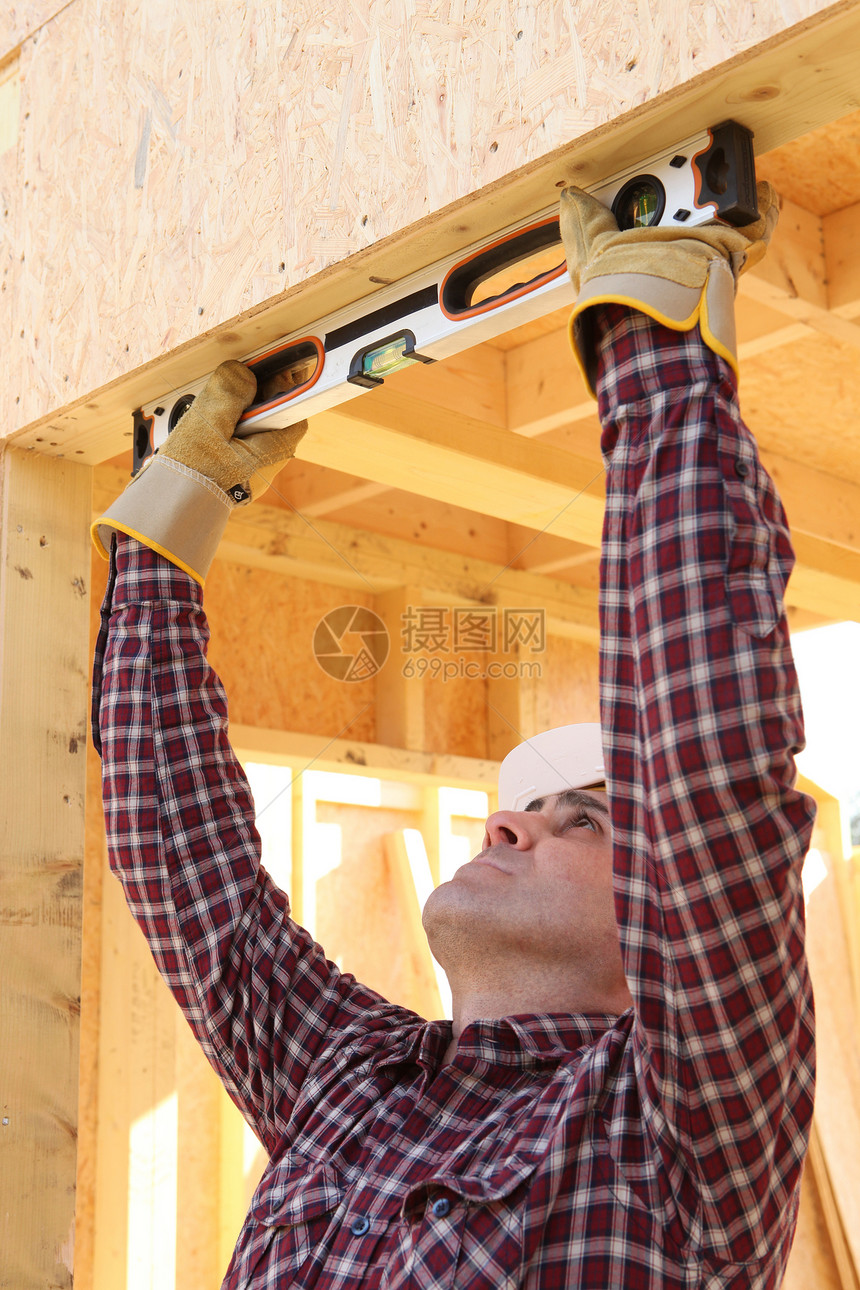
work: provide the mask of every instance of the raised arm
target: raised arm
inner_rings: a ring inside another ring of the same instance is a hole
[[[656,1144],[670,1177],[680,1159],[694,1183],[702,1222],[728,1262],[753,1261],[775,1218],[794,1202],[812,1110],[813,1046],[811,995],[805,960],[801,866],[813,828],[813,803],[795,790],[794,754],[803,746],[802,716],[782,599],[793,558],[783,509],[738,412],[731,311],[734,270],[744,262],[744,237],[732,229],[690,230],[689,239],[666,244],[667,229],[621,235],[583,194],[568,195],[568,248],[583,277],[573,330],[581,361],[598,394],[607,471],[607,501],[601,583],[601,712],[614,834],[617,917],[627,978],[635,1000],[640,1095],[655,1108]]]
[[[174,458],[159,457],[98,524],[103,540],[114,547],[96,662],[94,735],[102,753],[105,812],[110,860],[160,970],[220,1078],[270,1151],[282,1136],[305,1076],[336,1036],[365,1035],[372,1046],[374,1031],[414,1017],[389,1005],[328,962],[318,944],[290,918],[288,900],[261,867],[253,803],[246,779],[228,743],[226,695],[206,660],[208,631],[202,607],[202,581],[230,508],[224,488],[233,480],[250,496],[254,462],[227,456],[229,436],[250,391],[246,369],[231,363],[225,377],[221,368],[188,414],[187,432],[170,445]],[[266,450],[285,459],[302,430],[285,432]],[[213,433],[222,439],[207,456],[205,445]]]

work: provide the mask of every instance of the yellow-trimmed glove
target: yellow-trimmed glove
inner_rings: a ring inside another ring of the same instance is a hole
[[[163,445],[118,498],[92,526],[93,542],[106,559],[112,531],[125,532],[153,549],[203,584],[230,514],[236,505],[249,504],[263,493],[285,461],[294,456],[296,446],[308,428],[306,420],[283,430],[263,430],[240,440],[233,437],[236,424],[256,393],[256,378],[244,364],[234,360],[220,364]]]
[[[570,274],[578,297],[568,325],[571,346],[590,392],[595,395],[596,354],[588,310],[601,303],[617,303],[637,309],[674,330],[688,331],[699,325],[704,341],[737,371],[737,349],[734,319],[734,298],[738,274],[762,258],[778,218],[779,198],[774,188],[765,180],[758,184],[759,220],[740,229],[713,221],[688,229],[671,226],[643,227],[620,231],[612,212],[580,188],[570,187],[561,192],[560,228]]]

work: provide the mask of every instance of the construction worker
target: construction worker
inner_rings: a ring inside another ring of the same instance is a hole
[[[112,562],[96,664],[95,731],[101,746],[110,859],[159,966],[207,1056],[270,1155],[223,1284],[228,1287],[422,1287],[641,1290],[778,1286],[789,1254],[812,1107],[813,1038],[800,871],[812,829],[813,803],[794,789],[794,754],[802,745],[802,717],[781,599],[792,560],[785,515],[737,409],[733,303],[736,273],[763,252],[777,213],[770,190],[762,191],[757,225],[619,231],[609,211],[573,188],[562,194],[561,228],[578,298],[570,329],[575,354],[599,402],[608,491],[601,571],[601,726],[550,731],[515,750],[502,766],[501,809],[488,818],[484,850],[430,897],[424,915],[429,941],[452,981],[453,1021],[425,1021],[341,973],[289,915],[288,900],[261,867],[250,792],[226,737],[226,698],[207,663],[201,585],[238,488],[245,498],[293,452],[303,427],[232,439],[238,417],[254,396],[254,377],[237,362],[221,366],[156,458],[95,526]]]

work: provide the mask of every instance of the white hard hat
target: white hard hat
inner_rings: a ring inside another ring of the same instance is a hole
[[[498,792],[500,810],[525,810],[531,801],[574,788],[587,788],[602,784],[605,778],[601,732],[599,723],[584,723],[559,727],[543,732],[520,744],[506,756],[500,767]]]

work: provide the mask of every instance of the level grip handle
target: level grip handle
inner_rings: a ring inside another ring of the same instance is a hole
[[[239,439],[255,432],[254,420],[265,414],[270,414],[310,389],[319,380],[325,361],[324,345],[317,337],[309,335],[277,346],[247,361],[247,365],[257,378],[258,384],[256,400],[244,412],[237,426],[235,434]]]
[[[440,307],[447,318],[460,321],[487,312],[524,295],[555,279],[566,271],[566,264],[557,217],[550,217],[504,237],[458,262],[445,276],[440,292]],[[548,269],[543,265],[529,279],[508,285],[493,295],[473,303],[477,288],[504,270],[525,262],[556,246],[559,252],[559,260]]]

